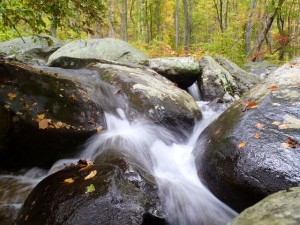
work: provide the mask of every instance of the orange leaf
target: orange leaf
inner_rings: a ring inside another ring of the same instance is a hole
[[[254,135],[255,139],[260,139],[260,134],[257,133]]]
[[[249,101],[246,105],[243,111],[243,112],[249,109],[253,109],[257,108],[257,103],[253,101]]]
[[[91,171],[89,175],[88,175],[83,179],[85,180],[93,178],[95,175],[96,177],[97,171],[98,170],[94,170],[92,171]]]
[[[17,95],[13,93],[8,93],[7,96],[9,99],[10,100],[14,100],[12,99],[16,98]]]
[[[273,86],[268,87],[268,89],[271,93],[271,91],[275,91],[279,89],[279,87],[275,85],[271,85]]]
[[[238,146],[239,149],[245,147],[247,143],[248,142],[242,141],[244,142],[241,142]]]
[[[70,97],[71,100],[73,101],[77,101],[77,98],[73,93]]]
[[[261,130],[262,128],[263,130],[265,125],[261,123],[258,123],[255,125],[257,129]]]
[[[48,128],[49,124],[49,123],[48,119],[41,119],[43,120],[39,121],[39,129],[44,129]]]

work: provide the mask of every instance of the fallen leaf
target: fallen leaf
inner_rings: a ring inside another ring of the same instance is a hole
[[[38,114],[37,117],[38,120],[43,120],[45,118],[45,114]]]
[[[75,181],[71,178],[67,178],[69,179],[65,179],[64,182],[67,183],[73,183]]]
[[[66,123],[64,123],[60,121],[59,121],[55,123],[53,123],[53,126],[57,129],[63,128],[66,127]]]
[[[121,92],[121,88],[118,88],[114,93],[114,95],[116,95],[120,93]]]
[[[48,119],[41,119],[43,120],[39,121],[39,129],[44,129],[48,128],[49,124],[49,123]]]
[[[287,143],[281,143],[281,147],[286,148],[290,148],[289,144]]]
[[[285,122],[289,124],[289,126],[288,124],[289,128],[293,128],[298,129],[300,128],[300,119],[299,119],[296,117],[288,114],[284,116]]]
[[[103,131],[103,127],[101,126],[97,128],[97,133],[102,133]]]
[[[260,130],[265,128],[264,127],[265,125],[261,123],[258,123],[254,126],[258,129]]]
[[[279,89],[279,87],[275,85],[271,85],[273,86],[268,87],[268,89],[271,93],[271,91],[275,91]]]
[[[260,139],[260,134],[257,133],[254,135],[255,139]]]
[[[94,170],[90,172],[89,175],[88,175],[83,179],[85,180],[93,178],[95,175],[96,177],[97,171],[98,170]]]
[[[279,121],[274,121],[272,124],[277,126],[281,124],[281,122]]]
[[[281,106],[281,104],[277,103],[272,103],[273,106]]]
[[[30,107],[28,103],[26,102],[23,103],[25,109],[28,109]]]
[[[73,101],[77,101],[77,98],[73,93],[70,97],[71,100]]]
[[[288,145],[289,144],[291,148],[296,148],[296,146],[298,143],[296,140],[291,137],[288,137],[287,140]]]
[[[288,129],[289,127],[289,125],[287,124],[282,124],[277,127],[280,129]]]
[[[86,192],[84,193],[90,193],[95,191],[95,186],[92,184],[90,184],[90,185],[86,187]]]
[[[248,101],[250,102],[246,103],[246,105],[244,109],[243,108],[243,112],[247,111],[249,109],[256,109],[257,107],[257,103],[253,101]]]
[[[219,134],[221,130],[220,127],[215,133],[215,135]]]
[[[245,142],[241,142],[238,146],[239,150],[240,149],[246,146],[247,142],[243,141]]]
[[[8,93],[7,96],[9,99],[10,100],[14,100],[12,99],[16,98],[17,95],[13,93]]]

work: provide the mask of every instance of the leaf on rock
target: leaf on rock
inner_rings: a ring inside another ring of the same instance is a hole
[[[9,99],[10,100],[14,100],[12,99],[16,98],[17,95],[13,93],[8,93],[7,96]]]
[[[73,93],[70,97],[71,100],[73,101],[77,101],[77,98]]]
[[[92,184],[90,184],[90,185],[86,187],[86,192],[84,193],[90,193],[95,191],[95,186]]]
[[[47,119],[41,119],[43,120],[39,121],[39,129],[44,129],[48,128],[49,124],[49,120]]]
[[[277,127],[280,129],[288,129],[289,127],[289,125],[287,124],[282,124]]]
[[[260,139],[261,135],[260,137],[260,134],[256,133],[254,136],[255,139]]]
[[[97,172],[97,170],[94,170],[90,172],[89,175],[88,175],[83,179],[85,180],[90,179],[96,176]]]
[[[26,102],[23,103],[25,109],[29,109],[30,105],[29,107],[29,104]]]
[[[278,126],[282,123],[279,121],[275,121],[271,124]]]
[[[65,179],[64,182],[65,183],[73,183],[74,181],[74,179],[72,178],[67,178],[69,179]]]
[[[289,128],[299,129],[300,127],[300,119],[299,119],[296,117],[292,115],[287,114],[287,115],[284,116],[285,122],[288,123]]]
[[[268,89],[271,93],[271,91],[275,91],[279,89],[279,87],[275,85],[271,85],[273,86],[268,87]]]
[[[261,123],[258,123],[254,126],[259,130],[265,129],[264,128],[265,125]]]
[[[243,141],[244,142],[241,142],[238,146],[239,150],[240,149],[246,146],[247,142]]]
[[[277,103],[272,103],[273,106],[281,106],[281,104]]]
[[[221,130],[220,127],[216,132],[215,130],[215,135],[219,134]]]
[[[97,133],[102,133],[103,131],[103,127],[101,126],[97,128]]]
[[[298,141],[297,141],[293,138],[292,137],[288,137],[286,142],[281,144],[282,147],[285,148],[296,148],[298,143]]]
[[[38,122],[39,121],[44,119],[45,118],[45,114],[38,114],[37,117]]]
[[[52,123],[54,127],[54,128],[58,129],[66,127],[67,124],[60,121],[59,121],[55,123]]]
[[[244,112],[250,109],[256,109],[257,107],[257,103],[253,101],[249,101],[248,103],[247,101],[245,108],[243,109],[243,113]]]

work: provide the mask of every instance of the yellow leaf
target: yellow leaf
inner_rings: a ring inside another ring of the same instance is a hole
[[[102,133],[103,131],[103,127],[101,126],[97,128],[97,133]]]
[[[290,145],[291,144],[285,143],[281,143],[281,147],[286,148],[291,148]]]
[[[289,127],[289,125],[287,124],[282,124],[277,127],[280,129],[288,129]]]
[[[48,128],[49,124],[49,123],[48,119],[41,119],[43,120],[39,121],[39,129],[44,129]]]
[[[279,121],[274,121],[272,124],[277,126],[281,124],[281,122]]]
[[[45,114],[38,114],[37,116],[37,120],[43,120],[45,118]]]
[[[26,102],[24,102],[24,108],[27,109],[29,108],[29,104]]]
[[[9,99],[10,100],[14,100],[12,99],[16,98],[17,95],[13,93],[8,93],[7,96]]]
[[[74,181],[74,179],[70,178],[66,179],[63,181],[66,183],[73,183]]]
[[[96,177],[97,171],[98,170],[94,170],[92,171],[91,171],[89,175],[88,175],[83,179],[85,180],[93,178],[95,175]]]
[[[248,142],[243,141],[245,142],[241,142],[238,146],[239,149],[245,147],[247,143]]]

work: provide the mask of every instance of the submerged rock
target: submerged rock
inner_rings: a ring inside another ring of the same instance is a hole
[[[300,185],[300,143],[300,113],[299,109],[300,103],[300,58],[281,67],[260,84],[251,89],[241,100],[237,102],[226,111],[202,133],[194,150],[196,157],[196,162],[198,173],[206,183],[208,187],[216,196],[235,209],[240,211],[252,205],[268,195],[283,189]]]
[[[101,39],[79,40],[67,44],[62,47],[55,52],[49,57],[48,64],[50,66],[62,67],[63,69],[65,66],[65,61],[60,58],[62,57],[67,57],[81,59],[100,59],[117,61],[131,63],[140,63],[149,58],[148,57],[128,43],[124,41],[118,39],[110,38],[105,38]],[[69,62],[66,62],[66,65],[69,65]]]
[[[278,225],[296,225],[300,224],[300,187],[296,187],[290,189],[281,191],[271,195],[267,197],[253,206],[248,208],[244,211],[236,218],[229,224],[232,225]]]
[[[83,165],[72,166],[51,175],[38,184],[28,197],[20,211],[16,225],[35,224],[51,225],[62,224],[78,225],[89,224],[165,224],[164,213],[157,194],[157,187],[153,184],[154,178],[144,173],[139,172],[118,155],[101,155],[101,159],[94,165],[87,166]],[[148,180],[143,174],[152,179]]]
[[[13,58],[25,63],[29,64],[40,65],[45,65],[47,61],[49,56],[55,51],[62,46],[63,46],[63,42],[51,36],[47,35],[40,35],[36,36],[32,36],[20,38],[15,39],[3,42],[0,42],[0,51],[6,53],[8,58]]]
[[[196,82],[200,75],[200,69],[199,64],[194,58],[190,57],[171,57],[167,58],[155,58],[147,60],[147,64],[149,67],[178,85],[181,89],[186,89]]]

